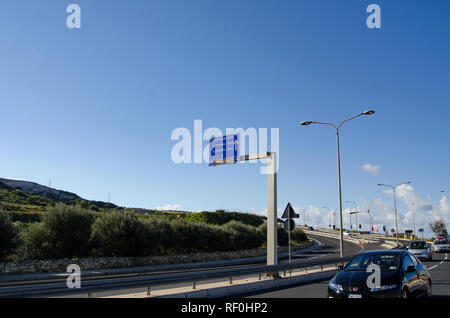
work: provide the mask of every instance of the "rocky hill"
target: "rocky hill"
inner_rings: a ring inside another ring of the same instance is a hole
[[[58,202],[61,202],[69,204],[80,204],[93,210],[102,211],[114,209],[118,209],[119,207],[111,203],[99,201],[86,200],[75,194],[70,192],[55,189],[33,182],[0,178],[0,208],[5,211],[16,212],[43,212],[48,205],[52,205]]]
[[[4,188],[6,187],[10,189],[19,190],[29,193],[29,194],[42,196],[52,200],[64,202],[68,202],[76,200],[82,198],[75,194],[65,191],[55,189],[32,182],[27,181],[15,180],[0,178],[0,189],[2,183]]]

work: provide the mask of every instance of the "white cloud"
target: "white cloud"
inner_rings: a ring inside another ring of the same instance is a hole
[[[396,189],[398,223],[399,231],[403,232],[406,229],[413,229],[414,219],[415,218],[416,231],[420,228],[424,228],[424,237],[431,237],[434,235],[430,230],[429,223],[437,219],[442,218],[450,223],[450,204],[448,196],[442,196],[436,205],[430,196],[423,197],[415,192],[414,188],[410,185],[401,185]],[[364,198],[359,198],[356,209],[360,211],[368,210],[370,201],[371,203],[370,207],[374,228],[378,229],[378,233],[382,233],[383,226],[386,226],[388,230],[395,228],[395,216],[393,202],[393,194],[392,189],[383,189],[380,193],[380,198],[373,200],[368,200]],[[312,205],[307,206],[293,205],[294,211],[300,215],[300,219],[296,219],[295,222],[300,225],[308,224],[314,227],[328,228],[331,219],[331,225],[335,224],[338,229],[340,226],[339,209],[337,208],[331,210]],[[343,206],[343,218],[344,228],[349,228],[350,222],[350,212],[356,210],[353,205],[350,207]],[[369,230],[369,226],[370,222],[368,213],[360,213],[358,216],[358,221],[362,226],[362,230]],[[251,213],[263,216],[267,216],[267,209],[261,210],[252,208]],[[281,217],[285,207],[278,209],[278,217]],[[356,226],[356,219],[353,214],[352,220],[354,230]]]
[[[434,236],[429,227],[429,223],[437,219],[442,218],[450,223],[450,206],[449,197],[443,195],[438,204],[435,204],[430,196],[424,197],[416,193],[414,189],[411,185],[401,185],[396,189],[398,223],[399,231],[403,232],[406,229],[413,229],[414,219],[415,219],[416,232],[420,228],[424,228],[424,237],[430,237]],[[380,234],[384,225],[389,230],[395,228],[395,215],[394,211],[392,190],[382,190],[382,197],[372,201],[364,198],[360,198],[357,203],[356,209],[360,211],[368,210],[369,202],[372,202],[370,207],[374,227]],[[304,207],[304,212],[300,206],[294,205],[294,210],[300,214],[300,220],[296,220],[296,224],[306,224],[316,227],[328,228],[331,215],[331,225],[335,223],[337,228],[340,226],[339,213],[339,209],[330,210],[311,205]],[[362,226],[362,230],[369,230],[369,226],[370,222],[368,213],[358,213],[358,221]],[[343,207],[343,218],[344,228],[349,228],[350,222],[350,212],[355,210],[355,207]],[[354,214],[352,220],[353,228],[356,229],[356,219]]]
[[[367,172],[375,176],[378,175],[380,168],[381,167],[374,165],[370,164],[366,164],[362,166],[361,165],[361,169],[365,172]]]
[[[181,209],[181,206],[178,204],[168,204],[164,206],[158,206],[155,208],[156,210],[167,211],[177,211]]]

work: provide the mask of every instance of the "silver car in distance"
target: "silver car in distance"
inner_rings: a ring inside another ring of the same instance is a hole
[[[409,252],[418,258],[422,260],[432,261],[432,252],[430,244],[429,244],[425,241],[411,241],[409,245],[408,250]]]

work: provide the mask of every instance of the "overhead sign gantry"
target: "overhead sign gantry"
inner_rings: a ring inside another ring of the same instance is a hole
[[[224,164],[235,164],[240,162],[266,158],[268,158],[267,169],[268,182],[267,213],[267,265],[275,265],[278,263],[277,242],[277,177],[276,152],[266,152],[258,154],[254,154],[239,156],[239,134],[236,134],[219,137],[214,137],[210,139],[210,150],[209,166],[214,166]]]

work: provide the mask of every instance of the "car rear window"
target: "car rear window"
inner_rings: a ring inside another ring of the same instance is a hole
[[[350,261],[344,269],[346,271],[366,271],[367,267],[371,264],[375,264],[380,266],[381,271],[397,271],[399,267],[400,263],[400,254],[396,253],[369,253],[365,254],[360,254]]]
[[[412,249],[423,249],[427,248],[426,242],[420,241],[418,242],[411,242],[409,248]]]

